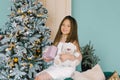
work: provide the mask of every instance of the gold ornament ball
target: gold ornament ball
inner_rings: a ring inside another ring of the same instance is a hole
[[[34,67],[33,66],[33,64],[30,64],[30,68]]]
[[[18,58],[16,56],[13,61],[16,63],[18,62]]]
[[[20,13],[18,14],[22,13],[21,10],[22,9],[18,9],[17,13]]]

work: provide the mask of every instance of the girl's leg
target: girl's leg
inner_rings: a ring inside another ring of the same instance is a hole
[[[35,78],[35,80],[54,80],[52,78],[47,72],[43,71],[44,72],[40,72]]]

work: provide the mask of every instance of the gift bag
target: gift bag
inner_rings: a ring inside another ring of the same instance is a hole
[[[57,53],[57,47],[52,45],[53,46],[48,46],[46,51],[44,52],[43,53],[43,58],[47,58],[54,59]]]

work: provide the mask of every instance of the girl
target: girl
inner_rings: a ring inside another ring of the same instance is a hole
[[[55,56],[59,55],[60,56],[60,60],[63,62],[67,60],[71,60],[72,61],[77,60],[75,59],[79,60],[79,63],[82,59],[82,56],[80,52],[80,48],[78,39],[77,30],[77,24],[76,20],[72,17],[70,16],[66,16],[62,21],[60,25],[53,44],[54,45],[58,47],[57,55]],[[76,67],[64,66],[55,66],[54,64],[52,65],[47,69],[43,70],[43,71],[36,75],[35,80],[63,80],[68,77],[72,77],[71,76],[75,70]],[[77,48],[77,51],[80,55],[77,57],[70,54],[66,54],[61,51],[62,45],[65,43],[69,43],[69,42],[73,43]],[[47,62],[51,60],[49,59],[43,59]]]

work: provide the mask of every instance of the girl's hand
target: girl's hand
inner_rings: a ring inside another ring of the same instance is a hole
[[[69,59],[70,60],[75,60],[75,56],[71,55],[73,54],[69,54],[65,53],[67,54],[63,53],[61,55],[60,53],[60,58],[62,62],[63,62]]]
[[[63,62],[67,60],[68,59],[68,55],[63,53],[61,54],[60,55],[60,60]]]
[[[53,60],[53,59],[48,58],[43,58],[43,59],[45,62],[49,62]]]

